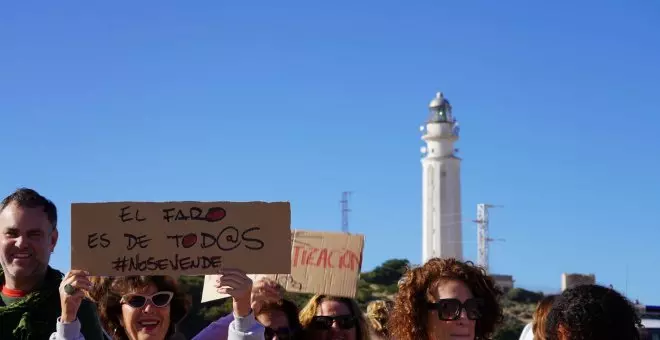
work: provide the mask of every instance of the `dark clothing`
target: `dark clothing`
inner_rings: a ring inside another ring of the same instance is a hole
[[[59,286],[62,280],[63,274],[49,266],[43,283],[36,289],[23,297],[8,297],[0,294],[0,340],[47,340],[51,334],[56,331],[56,323],[61,314],[61,308],[59,292]],[[105,340],[103,334],[95,304],[87,300],[83,300],[78,312],[77,316],[81,323],[81,332],[87,340]],[[4,273],[0,268],[0,286],[4,285]]]

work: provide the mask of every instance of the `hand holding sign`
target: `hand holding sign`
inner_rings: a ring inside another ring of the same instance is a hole
[[[252,281],[245,272],[237,269],[223,269],[217,279],[215,287],[217,288],[218,293],[230,295],[233,299],[233,307],[234,313],[241,317],[249,316],[251,304]]]
[[[72,270],[66,274],[61,283],[59,288],[61,307],[61,321],[67,323],[75,321],[77,317],[77,313],[84,297],[84,292],[91,289],[92,285],[87,276],[87,272],[80,270]]]

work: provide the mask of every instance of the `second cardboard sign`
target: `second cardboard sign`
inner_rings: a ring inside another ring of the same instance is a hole
[[[361,268],[364,243],[364,236],[359,234],[307,231],[298,230],[292,233],[291,274],[249,274],[254,283],[262,278],[273,279],[289,292],[320,294],[354,298],[357,292],[357,285]],[[226,298],[227,294],[218,294],[214,285],[218,275],[206,275],[203,289],[201,303]]]

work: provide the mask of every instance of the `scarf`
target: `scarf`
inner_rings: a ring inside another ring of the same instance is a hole
[[[27,295],[20,300],[7,306],[0,306],[0,339],[6,340],[13,339],[27,340],[38,339],[48,339],[52,333],[56,328],[56,322],[61,313],[59,293],[59,286],[64,275],[60,271],[53,269],[49,265],[44,281],[40,287]],[[0,284],[4,284],[4,272],[0,267]]]

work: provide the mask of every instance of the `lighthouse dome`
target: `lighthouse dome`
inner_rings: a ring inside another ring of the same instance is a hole
[[[452,122],[453,124],[454,119],[452,115],[452,108],[449,102],[444,96],[442,92],[438,92],[429,104],[429,122]]]

